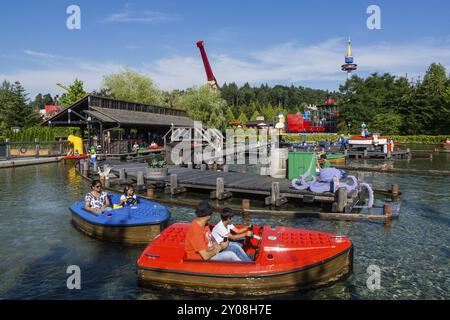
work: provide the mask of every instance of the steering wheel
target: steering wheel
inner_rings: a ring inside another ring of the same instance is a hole
[[[244,245],[250,248],[255,249],[257,250],[259,247],[259,242],[261,241],[261,237],[258,236],[253,233],[253,230],[254,226],[252,225],[250,225],[248,229],[248,231],[250,231],[254,234],[251,236],[246,236],[244,241]],[[256,239],[258,240],[258,244],[257,245],[253,245],[251,242],[252,239]]]

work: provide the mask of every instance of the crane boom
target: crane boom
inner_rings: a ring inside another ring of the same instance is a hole
[[[70,89],[66,86],[61,84],[62,83],[59,83],[55,84],[68,92],[69,90]]]
[[[219,86],[211,68],[204,46],[204,41],[197,41],[197,46],[200,50],[205,70],[207,76],[207,80],[210,85],[216,88],[220,87]]]

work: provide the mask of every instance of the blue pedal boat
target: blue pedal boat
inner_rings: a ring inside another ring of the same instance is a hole
[[[101,240],[116,242],[138,244],[147,244],[157,236],[163,230],[168,226],[168,222],[170,218],[170,212],[166,207],[158,203],[140,198],[137,205],[120,208],[105,212],[97,216],[84,209],[85,205],[84,199],[70,206],[71,216],[71,221],[75,228],[92,237]],[[111,205],[120,203],[120,195],[115,194],[108,195]]]

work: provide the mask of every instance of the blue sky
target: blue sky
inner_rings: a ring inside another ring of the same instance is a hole
[[[373,72],[389,72],[414,78],[422,76],[429,64],[434,61],[442,63],[450,70],[450,0],[408,1],[403,0],[389,1],[327,1],[323,0],[309,1],[204,1],[170,1],[149,0],[119,1],[51,0],[31,1],[2,1],[0,15],[0,80],[21,81],[31,96],[39,92],[61,94],[62,90],[55,86],[56,81],[69,84],[76,78],[83,80],[87,90],[101,88],[102,76],[128,66],[150,76],[164,89],[181,89],[205,83],[205,76],[196,41],[205,39],[207,52],[216,77],[220,84],[233,81],[241,84],[248,82],[256,86],[262,83],[296,85],[335,90],[345,81],[345,75],[339,70],[345,55],[346,37],[351,35],[355,60],[359,65],[358,75],[365,76]],[[66,8],[73,3],[81,8],[81,30],[67,30],[66,25],[67,15]],[[381,30],[370,30],[366,27],[367,7],[373,3],[381,8]]]

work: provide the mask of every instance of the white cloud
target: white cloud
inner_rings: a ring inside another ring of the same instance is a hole
[[[337,89],[340,83],[345,82],[345,74],[340,70],[346,50],[344,38],[335,38],[324,42],[307,46],[292,42],[272,46],[266,49],[255,52],[250,52],[243,56],[236,57],[225,54],[217,55],[210,55],[210,62],[219,84],[226,82],[236,82],[240,84],[247,82],[257,85],[264,83],[300,84],[307,81],[335,83],[330,89]],[[416,77],[424,72],[432,62],[441,62],[450,73],[450,41],[440,43],[424,42],[417,42],[408,44],[379,44],[363,47],[354,47],[355,62],[359,65],[358,73],[364,75],[375,72],[389,72],[395,75],[407,75]],[[184,56],[175,56],[158,60],[148,64],[148,72],[165,88],[183,88],[204,83],[206,79],[200,54],[192,57]]]
[[[180,20],[180,16],[176,14],[171,14],[159,12],[151,11],[145,11],[139,12],[127,10],[123,12],[113,14],[102,20],[102,22],[107,23],[144,23],[167,22]]]
[[[116,72],[124,66],[121,63],[92,61],[69,57],[65,57],[47,53],[30,50],[24,50],[25,58],[34,63],[34,68],[20,69],[4,73],[0,73],[0,79],[6,79],[10,81],[20,81],[32,98],[38,93],[44,93],[61,94],[65,91],[56,86],[56,83],[70,84],[77,78],[83,81],[86,90],[91,91],[100,87],[103,79],[103,75]]]
[[[219,84],[226,82],[249,83],[256,85],[263,83],[276,84],[293,84],[300,85],[306,82],[323,83],[327,89],[336,89],[345,79],[345,75],[340,69],[345,53],[345,39],[338,38],[312,45],[304,45],[293,42],[278,44],[259,51],[245,53],[238,56],[225,53],[221,54],[209,54],[210,62]],[[78,58],[64,57],[48,53],[26,50],[25,57],[37,64],[34,68],[21,69],[1,74],[0,79],[20,80],[31,95],[41,92],[62,93],[55,85],[58,82],[69,84],[76,78],[83,80],[88,91],[100,88],[103,75],[116,72],[123,67],[125,63],[102,61],[91,61]],[[406,44],[396,43],[386,43],[363,46],[354,45],[355,62],[359,65],[358,74],[365,75],[375,72],[389,72],[396,75],[403,75],[407,72],[409,76],[416,77],[423,74],[431,62],[441,62],[450,73],[450,39],[441,42],[421,41]],[[165,90],[186,88],[191,86],[205,84],[206,78],[200,53],[196,52],[191,55],[179,55],[133,64],[129,66],[150,76]]]

